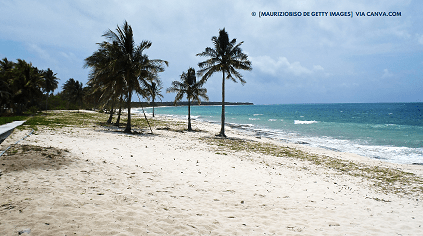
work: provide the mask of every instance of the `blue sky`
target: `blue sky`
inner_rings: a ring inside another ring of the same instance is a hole
[[[242,48],[252,62],[253,71],[240,71],[247,83],[243,85],[227,80],[226,101],[248,101],[256,104],[373,102],[423,102],[423,1],[399,0],[371,1],[306,0],[290,1],[211,1],[195,0],[178,1],[168,0],[146,1],[135,0],[117,1],[59,1],[55,0],[29,1],[0,0],[0,59],[6,57],[10,60],[24,59],[40,69],[51,68],[60,79],[60,88],[67,79],[73,78],[85,84],[88,80],[89,69],[83,69],[84,59],[98,49],[96,43],[104,41],[103,33],[109,29],[114,30],[126,20],[133,27],[136,43],[146,40],[152,41],[152,47],[145,51],[151,59],[161,59],[169,61],[169,67],[160,75],[165,89],[185,71],[190,67],[198,68],[197,63],[205,59],[194,55],[212,46],[211,37],[218,35],[218,30],[225,27],[230,37],[244,42]],[[258,17],[259,11],[282,12],[353,12],[353,17],[308,16],[294,17]],[[209,79],[205,86],[211,101],[221,101],[221,74],[216,74]],[[356,16],[355,12],[401,12],[401,16],[390,17]],[[163,93],[165,102],[174,100],[174,94]],[[257,12],[257,16],[252,16],[251,12]]]

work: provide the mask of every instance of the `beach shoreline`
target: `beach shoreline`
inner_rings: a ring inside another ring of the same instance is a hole
[[[410,172],[423,177],[423,165],[397,163],[389,162],[382,159],[376,159],[353,153],[333,150],[323,147],[316,147],[312,146],[307,143],[295,143],[285,140],[257,135],[250,131],[240,128],[241,124],[236,124],[226,123],[225,127],[230,130],[231,134],[235,137],[257,141],[259,139],[263,140],[263,142],[269,142],[278,145],[284,145],[293,148],[299,149],[311,154],[322,155],[326,155],[332,158],[336,158],[349,161],[353,161],[367,164],[373,166],[384,166],[388,168],[392,168]],[[216,135],[220,129],[220,122],[199,120],[195,118],[191,118],[193,124],[200,124],[200,126],[210,126],[214,127]],[[183,122],[187,123],[187,119],[170,115],[165,115],[157,114],[155,115],[157,119],[171,120],[177,122]],[[151,114],[147,113],[149,117],[151,117]]]
[[[13,235],[30,230],[30,235],[88,235],[322,235],[415,235],[423,231],[422,192],[397,193],[379,188],[373,180],[338,170],[329,166],[313,164],[311,159],[300,159],[293,156],[282,157],[246,149],[247,146],[288,148],[298,154],[344,160],[370,167],[376,167],[413,173],[416,177],[423,178],[423,167],[410,165],[388,163],[351,154],[309,147],[299,144],[282,143],[266,138],[257,138],[227,127],[229,142],[214,137],[219,132],[220,125],[192,120],[195,132],[186,132],[186,121],[158,115],[155,119],[160,124],[153,127],[153,134],[149,134],[148,128],[138,130],[133,134],[124,134],[116,128],[98,125],[70,126],[55,128],[40,128],[32,135],[21,141],[0,159],[2,174],[0,178],[0,235]],[[9,142],[1,145],[2,150],[29,130],[22,130],[13,134]],[[239,150],[234,149],[234,144],[241,145]]]
[[[236,127],[252,135],[271,138],[287,142],[304,144],[314,147],[321,147],[331,150],[352,153],[371,158],[395,163],[412,164],[421,164],[423,155],[422,145],[423,137],[423,131],[418,112],[413,105],[409,104],[300,104],[296,105],[269,105],[237,106],[226,109],[226,122],[228,126]],[[216,123],[220,123],[221,110],[217,108],[197,106],[191,109],[191,117],[200,120]],[[186,118],[188,108],[176,107],[168,108],[158,108],[155,113],[166,114],[179,118]]]

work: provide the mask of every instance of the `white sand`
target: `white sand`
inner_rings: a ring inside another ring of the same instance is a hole
[[[4,172],[0,179],[0,235],[18,235],[19,230],[24,235],[423,235],[423,218],[422,195],[401,197],[397,195],[377,193],[367,180],[338,173],[322,167],[308,164],[299,160],[223,150],[200,141],[197,137],[211,137],[218,132],[220,126],[205,123],[193,122],[193,127],[205,132],[179,132],[163,130],[154,130],[154,135],[128,135],[113,131],[104,131],[102,127],[82,128],[71,127],[53,130],[41,130],[19,143],[54,148],[53,152],[59,150],[62,164],[54,166],[42,165],[28,166],[21,170]],[[341,158],[346,158],[374,165],[382,164],[355,155],[308,148],[297,144],[303,150]],[[423,167],[382,163],[387,166],[409,170],[421,176]],[[228,127],[227,135],[231,137],[252,138],[243,136]],[[8,156],[1,156],[0,163],[6,160]],[[273,142],[265,139],[254,139],[263,142]]]

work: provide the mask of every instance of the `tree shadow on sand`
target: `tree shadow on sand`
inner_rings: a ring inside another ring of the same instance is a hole
[[[102,126],[102,130],[98,130],[99,132],[112,133],[123,134],[139,136],[154,136],[158,134],[154,134],[149,128],[141,128],[134,126],[133,125],[130,133],[126,132],[125,133],[126,123],[120,123],[120,125],[118,126],[114,124],[108,124],[105,122],[99,122],[98,124],[101,128]]]

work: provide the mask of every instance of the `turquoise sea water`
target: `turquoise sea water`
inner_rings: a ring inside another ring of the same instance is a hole
[[[390,162],[411,164],[416,163],[423,163],[423,103],[374,103],[370,104],[307,104],[273,105],[231,106],[226,106],[226,122],[231,126],[237,128],[253,135],[259,135],[281,140],[334,150],[355,153],[363,156],[385,160]],[[193,106],[191,110],[192,118],[205,121],[220,123],[221,106]],[[156,114],[173,116],[183,118],[187,118],[187,107],[161,107],[155,109]],[[151,109],[146,109],[146,112],[151,112]]]

